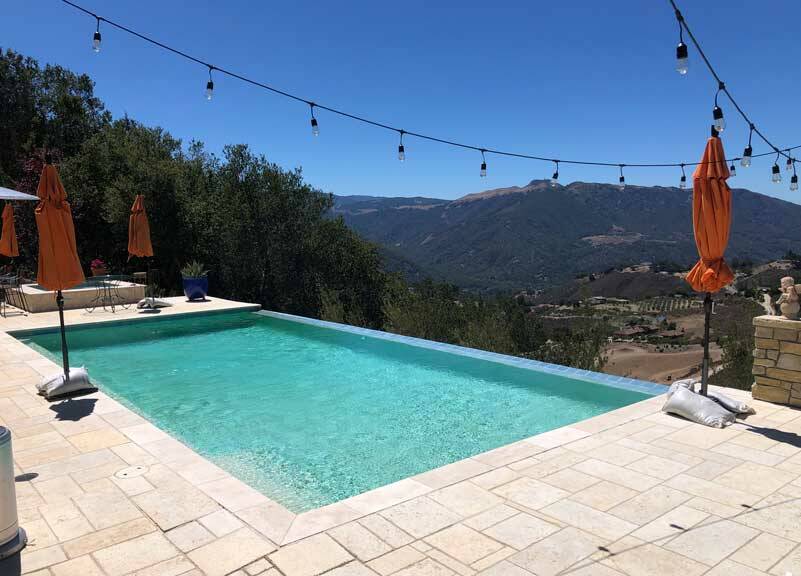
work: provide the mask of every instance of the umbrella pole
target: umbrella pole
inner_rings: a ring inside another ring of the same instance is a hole
[[[152,285],[151,270],[151,259],[147,257],[146,290],[150,292],[150,302],[148,306],[151,308],[154,308],[154,293],[153,295],[154,290]]]
[[[69,382],[69,363],[64,318],[64,301],[62,291],[58,289],[56,298],[59,314],[61,337],[62,356],[65,382]]]
[[[711,292],[706,292],[704,303],[705,321],[704,328],[703,351],[702,377],[701,388],[701,394],[706,397],[707,394],[708,375],[710,360],[709,351],[710,323],[712,304]]]

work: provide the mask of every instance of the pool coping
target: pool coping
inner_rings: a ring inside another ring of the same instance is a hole
[[[187,315],[196,316],[208,316],[228,313],[259,312],[262,308],[256,304],[244,304],[238,307],[209,310],[201,310],[185,311],[162,315],[158,314],[139,315],[125,318],[97,318],[96,320],[76,323],[71,321],[64,324],[68,334],[71,329],[87,329],[127,324],[133,322],[149,323],[176,319]],[[14,329],[3,331],[17,339],[44,333],[53,332],[59,330],[59,323],[54,323],[43,327]]]
[[[666,387],[657,383],[570,367],[524,358],[408,336],[377,330],[359,327],[262,309],[256,312],[257,314],[291,321],[404,344],[502,364],[514,367],[546,373],[581,381],[638,392],[653,396],[665,393]]]
[[[489,472],[508,463],[517,462],[592,435],[595,431],[621,425],[659,410],[662,399],[657,395],[610,411],[501,446],[376,488],[321,507],[298,513],[293,512],[233,475],[167,432],[99,389],[88,397],[114,406],[114,414],[128,413],[144,420],[146,424],[117,428],[160,463],[175,472],[246,524],[262,534],[279,547],[287,545],[460,482]],[[117,324],[134,321],[152,321],[164,318],[200,314],[232,313],[248,311],[362,334],[504,363],[517,358],[472,349],[280,313],[259,310],[259,306],[243,306],[230,309],[179,312],[161,317],[139,316],[109,320],[100,319],[80,322],[81,326]],[[16,337],[23,333],[51,331],[58,325],[32,329],[1,331],[0,335],[10,339],[35,355],[35,362],[45,361],[50,371],[61,367]],[[193,463],[199,462],[219,472],[214,480],[192,479],[185,474],[189,454]],[[523,367],[544,365],[562,376],[578,378],[594,373],[519,358]],[[667,390],[660,385],[661,394]]]

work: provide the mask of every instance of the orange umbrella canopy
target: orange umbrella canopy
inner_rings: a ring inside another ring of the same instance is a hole
[[[721,141],[718,137],[709,137],[701,163],[697,167],[693,175],[693,222],[695,239],[700,259],[688,274],[687,280],[697,292],[716,292],[731,282],[735,276],[723,258],[728,241],[731,222],[731,192],[726,182],[730,175]]]
[[[18,247],[15,229],[14,214],[13,208],[11,204],[7,202],[2,213],[2,234],[0,237],[0,254],[10,257],[15,257],[19,256]]]
[[[84,282],[84,276],[77,253],[74,227],[70,205],[66,199],[66,194],[55,166],[45,164],[41,175],[37,193],[40,200],[35,210],[35,216],[39,234],[39,250],[37,283],[48,290],[64,290]]]
[[[129,256],[148,257],[153,257],[153,250],[150,237],[150,230],[147,216],[144,205],[144,196],[140,194],[136,196],[129,219],[129,233],[128,250]]]

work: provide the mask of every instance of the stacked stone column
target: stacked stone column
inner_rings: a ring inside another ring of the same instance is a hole
[[[756,399],[777,403],[801,406],[801,321],[788,320],[778,316],[760,316],[753,319],[755,330],[755,341],[753,373],[754,377],[752,396]]]

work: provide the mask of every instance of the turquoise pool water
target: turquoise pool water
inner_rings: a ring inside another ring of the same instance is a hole
[[[72,327],[68,334],[71,364],[88,366],[91,377],[102,389],[229,472],[296,513],[315,508],[499,446],[645,399],[646,394],[322,327],[247,312],[167,318],[121,324]],[[19,338],[59,363],[60,343],[57,331]]]

